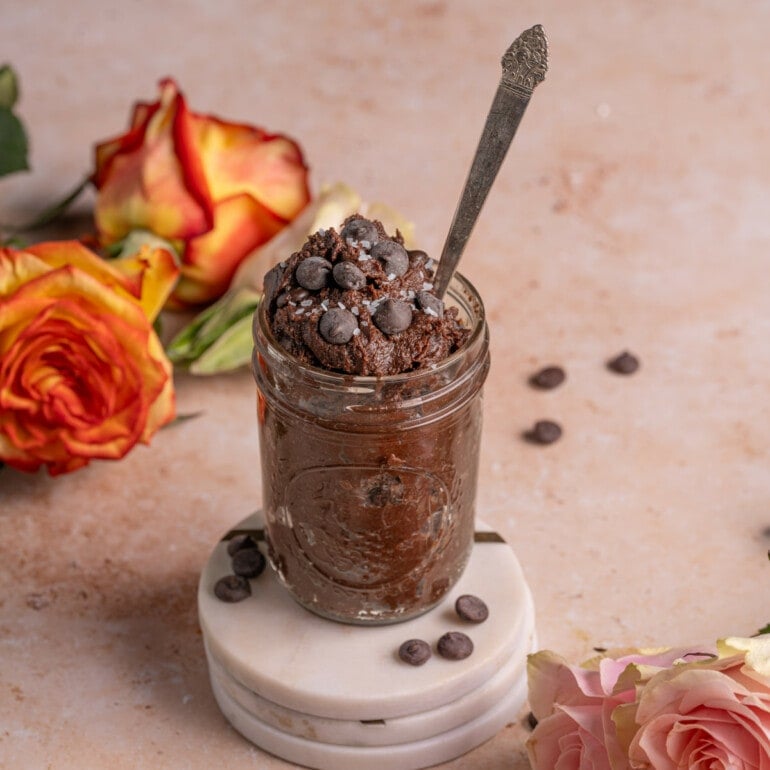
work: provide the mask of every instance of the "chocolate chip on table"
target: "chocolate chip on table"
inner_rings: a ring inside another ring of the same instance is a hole
[[[563,368],[559,366],[546,366],[531,376],[529,381],[532,386],[545,390],[549,390],[557,387],[563,383],[566,378],[566,374]]]
[[[632,374],[637,371],[640,365],[639,359],[634,355],[628,351],[624,351],[607,362],[607,367],[612,371],[619,374],[628,375]]]
[[[438,640],[437,647],[438,653],[444,658],[452,660],[459,660],[467,658],[472,653],[474,648],[472,640],[465,634],[461,632],[447,632]]]
[[[343,239],[348,239],[360,242],[367,241],[371,244],[376,243],[380,238],[379,233],[375,225],[371,222],[362,218],[358,218],[348,221],[340,232]]]
[[[366,277],[363,271],[350,261],[337,262],[332,271],[333,278],[336,284],[343,289],[356,290],[363,288],[366,284]]]
[[[217,581],[214,587],[215,596],[222,601],[230,603],[239,602],[247,598],[251,595],[251,588],[247,579],[236,575],[227,575]]]
[[[548,420],[541,420],[536,422],[532,429],[525,433],[525,438],[532,443],[544,445],[552,444],[560,438],[562,434],[562,429],[558,423]]]
[[[305,259],[298,264],[295,271],[295,277],[298,284],[305,289],[315,291],[325,287],[328,282],[329,275],[332,269],[331,263],[327,260],[321,257],[313,256]]]
[[[488,608],[484,601],[478,597],[470,594],[459,596],[455,603],[455,609],[459,617],[464,620],[475,623],[482,623],[488,618],[489,614]]]
[[[388,240],[384,240],[377,243],[371,250],[371,256],[382,262],[383,268],[387,275],[393,275],[397,277],[404,275],[407,271],[409,267],[409,257],[404,247],[395,241]]]
[[[319,322],[319,332],[324,339],[331,344],[346,344],[354,335],[355,331],[358,327],[358,323],[356,318],[350,311],[340,308],[332,308],[323,314]]]
[[[400,647],[398,653],[401,660],[413,666],[419,666],[424,664],[432,655],[430,647],[428,643],[420,639],[411,639],[404,642]]]
[[[257,548],[257,542],[248,534],[234,536],[227,544],[227,552],[231,557],[238,551],[245,548]]]
[[[429,291],[419,291],[416,296],[416,300],[419,307],[428,314],[438,318],[443,318],[444,310],[444,305],[441,299],[437,297]]]
[[[410,326],[412,319],[412,309],[408,302],[388,298],[380,303],[372,316],[373,323],[385,334],[390,335],[396,334],[405,330]]]
[[[264,556],[258,548],[243,548],[235,553],[232,558],[232,569],[236,576],[247,578],[256,578],[264,571],[266,564],[266,560]]]

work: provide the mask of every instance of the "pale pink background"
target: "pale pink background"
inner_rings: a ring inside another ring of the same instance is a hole
[[[770,77],[766,63],[770,8],[766,2],[654,1],[310,2],[15,0],[2,8],[1,53],[22,78],[21,113],[32,136],[34,173],[0,181],[0,217],[19,218],[60,196],[89,170],[92,142],[122,131],[134,99],[154,100],[159,77],[175,75],[193,108],[287,132],[303,143],[315,185],[339,179],[410,214],[425,250],[439,252],[499,73],[499,56],[519,31],[540,21],[550,37],[550,73],[534,98],[464,258],[464,270],[487,300],[494,363],[488,383],[479,504],[480,514],[515,545],[535,595],[541,644],[578,661],[595,645],[684,643],[752,632],[770,620],[768,608],[770,497]],[[0,478],[0,764],[10,768],[288,768],[248,744],[224,722],[209,691],[195,606],[197,576],[219,534],[256,507],[261,496],[253,384],[246,372],[205,380],[177,377],[179,410],[204,416],[166,431],[119,463],[98,463],[69,477],[27,476],[5,469]],[[524,727],[514,724],[482,747],[446,766],[466,770],[522,770]],[[523,444],[519,433],[544,416],[563,422],[565,437],[548,449]],[[554,361],[568,368],[568,383],[552,393],[534,392],[525,383],[533,369]],[[631,379],[609,374],[603,360],[627,346],[641,356],[643,368]]]

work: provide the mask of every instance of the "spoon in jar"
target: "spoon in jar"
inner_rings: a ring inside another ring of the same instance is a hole
[[[457,208],[445,242],[434,280],[434,292],[439,298],[443,296],[462,255],[473,228],[535,88],[545,77],[547,69],[547,42],[542,26],[538,24],[525,31],[515,40],[502,57],[503,74],[492,104]]]

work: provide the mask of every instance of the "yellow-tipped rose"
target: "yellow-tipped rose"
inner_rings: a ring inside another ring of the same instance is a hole
[[[136,104],[128,132],[97,145],[93,180],[98,192],[95,208],[95,221],[103,245],[108,246],[126,237],[130,231],[143,228],[171,242],[180,254],[182,276],[171,298],[171,307],[195,306],[213,301],[226,290],[239,263],[258,246],[270,239],[298,215],[310,199],[306,168],[299,145],[285,136],[191,112],[173,80],[165,79],[160,82],[160,101]]]
[[[157,430],[174,417],[174,396],[171,366],[151,325],[178,278],[179,270],[172,255],[166,250],[145,248],[132,257],[106,262],[76,241],[41,243],[21,250],[0,248],[0,461],[23,471],[34,471],[45,464],[53,476],[85,466],[93,458],[117,459],[125,455],[138,441],[146,443]]]

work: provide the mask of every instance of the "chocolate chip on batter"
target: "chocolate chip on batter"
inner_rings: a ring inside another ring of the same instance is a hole
[[[424,664],[432,655],[430,647],[428,643],[420,639],[411,639],[406,641],[400,646],[398,654],[401,660],[413,666],[419,666]]]
[[[350,261],[343,261],[337,263],[334,267],[332,273],[335,282],[340,288],[351,290],[358,290],[362,288],[366,285],[366,277],[363,271]]]
[[[410,259],[421,262],[426,262],[429,258],[428,254],[425,251],[418,249],[406,251]]]
[[[459,596],[455,603],[455,609],[459,617],[464,620],[474,623],[482,623],[488,618],[489,614],[488,608],[484,601],[478,597],[470,594]]]
[[[256,541],[248,534],[234,536],[227,544],[227,552],[231,557],[238,551],[245,548],[258,548]]]
[[[562,429],[558,423],[548,420],[541,420],[536,422],[532,429],[525,433],[525,438],[532,443],[544,445],[552,444],[560,438],[562,434]]]
[[[312,256],[305,259],[298,264],[295,271],[295,277],[298,284],[303,288],[314,291],[323,288],[327,285],[332,266],[329,261],[321,257]]]
[[[530,377],[529,381],[532,386],[538,388],[545,390],[549,390],[557,387],[563,383],[566,378],[566,374],[563,368],[558,366],[548,366],[541,369]]]
[[[386,335],[393,335],[405,330],[410,326],[412,319],[412,310],[410,304],[404,301],[388,298],[380,303],[372,316],[372,319],[376,326]]]
[[[628,375],[632,374],[637,371],[640,365],[639,359],[634,355],[628,351],[624,351],[607,362],[607,367],[612,371],[619,374]]]
[[[236,575],[228,575],[218,580],[214,587],[215,596],[222,601],[230,603],[239,602],[247,598],[251,595],[251,588],[247,579]]]
[[[331,344],[345,344],[353,337],[358,324],[356,318],[350,311],[340,308],[332,308],[324,313],[319,322],[319,332],[324,339]]]
[[[438,640],[437,647],[438,653],[444,658],[452,660],[459,660],[467,658],[473,652],[474,646],[472,640],[465,634],[461,632],[447,632]]]
[[[264,556],[258,548],[243,548],[235,553],[232,558],[232,568],[235,575],[246,578],[253,578],[257,577],[264,571],[266,564],[266,560]]]
[[[416,296],[416,300],[419,307],[427,314],[437,318],[443,318],[444,310],[444,305],[441,299],[440,299],[428,291],[419,291]]]
[[[346,223],[341,232],[342,239],[349,239],[360,242],[367,241],[371,244],[376,243],[379,239],[379,233],[375,225],[371,222],[362,218],[355,218]]]
[[[388,275],[401,276],[405,274],[409,267],[409,257],[404,247],[395,241],[388,240],[384,240],[377,243],[371,250],[371,255],[382,262],[383,268]]]

